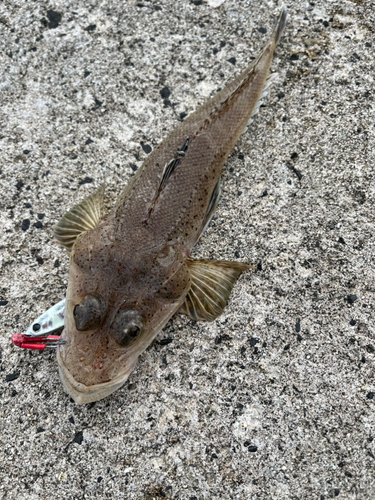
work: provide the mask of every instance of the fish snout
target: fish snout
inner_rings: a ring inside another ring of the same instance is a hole
[[[122,362],[116,373],[107,358],[95,360],[91,359],[83,365],[84,360],[80,361],[79,369],[72,373],[68,368],[64,360],[64,350],[59,348],[57,352],[57,359],[59,367],[60,378],[66,391],[73,399],[78,404],[85,404],[100,400],[114,392],[118,389],[125,383],[134,367],[136,362],[125,365]],[[110,373],[111,368],[112,377]]]

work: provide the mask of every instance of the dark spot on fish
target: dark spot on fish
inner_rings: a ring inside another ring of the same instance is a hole
[[[48,27],[49,29],[53,29],[57,28],[61,20],[62,16],[60,13],[53,10],[48,10],[47,12],[47,16],[49,23],[48,22]],[[44,17],[42,20],[43,25],[44,24],[46,24],[43,21]]]
[[[30,220],[28,219],[26,219],[22,221],[21,228],[23,231],[27,231],[29,229],[30,225]]]
[[[96,29],[96,25],[95,24],[91,24],[93,25],[90,25],[85,28],[84,27],[84,31],[91,32],[95,30]]]
[[[152,147],[151,146],[147,144],[141,143],[141,146],[144,152],[147,154],[151,153],[152,149]]]

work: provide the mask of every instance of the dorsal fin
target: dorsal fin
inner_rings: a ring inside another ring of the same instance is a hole
[[[103,215],[103,202],[105,185],[104,182],[99,189],[68,211],[53,228],[54,236],[58,243],[62,246],[70,253],[76,239],[81,233],[93,229],[99,222]]]
[[[187,137],[181,149],[178,149],[175,157],[166,164],[163,171],[162,177],[148,213],[148,217],[150,216],[161,193],[174,171],[185,154],[188,147],[189,141],[189,137]],[[147,223],[147,219],[145,222]]]

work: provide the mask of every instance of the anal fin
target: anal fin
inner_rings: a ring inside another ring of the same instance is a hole
[[[192,260],[190,258],[187,262],[190,270],[192,285],[180,310],[195,321],[212,321],[220,315],[225,307],[229,296],[236,280],[243,271],[252,267],[247,264],[238,262],[226,261]]]
[[[103,215],[103,202],[105,185],[103,184],[98,190],[68,211],[53,228],[54,235],[56,240],[62,246],[70,253],[76,239],[81,233],[93,229],[99,222]]]

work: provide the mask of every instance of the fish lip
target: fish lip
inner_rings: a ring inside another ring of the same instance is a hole
[[[64,364],[61,356],[60,348],[57,349],[57,362],[58,360],[60,378],[66,391],[78,405],[89,403],[100,400],[111,394],[121,387],[127,380],[134,366],[135,365],[130,366],[127,370],[116,377],[109,382],[87,386],[86,385],[76,381]]]

